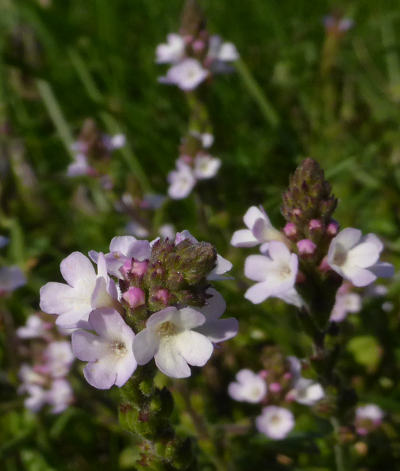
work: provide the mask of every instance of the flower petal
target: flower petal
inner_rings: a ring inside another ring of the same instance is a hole
[[[196,331],[206,336],[212,343],[217,343],[228,340],[232,338],[237,335],[239,326],[237,319],[233,318],[225,318],[223,319],[219,319],[207,321],[206,323],[196,329]]]
[[[158,368],[165,374],[170,377],[177,378],[182,378],[189,377],[191,373],[190,369],[187,363],[184,359],[176,350],[174,342],[171,342],[171,338],[163,338],[160,344],[159,349],[155,356],[155,362]]]
[[[257,281],[265,281],[275,264],[267,257],[263,255],[251,255],[246,258],[244,272],[246,277],[252,280]]]
[[[118,361],[116,372],[117,374],[115,382],[115,386],[121,387],[127,382],[137,368],[137,362],[134,356],[133,352],[129,352],[125,357]]]
[[[123,340],[127,345],[132,345],[134,334],[132,330],[125,322],[119,313],[115,309],[108,307],[103,307],[95,310],[90,314],[89,319],[90,324],[95,331],[105,339],[112,339],[117,338]]]
[[[332,240],[331,245],[332,243],[336,244],[337,243],[341,245],[344,249],[349,250],[357,244],[361,238],[362,234],[360,230],[353,228],[345,228]]]
[[[170,342],[174,342],[175,347],[180,355],[184,358],[187,363],[194,366],[204,366],[211,356],[213,351],[213,345],[209,339],[200,333],[189,330],[187,330],[175,336]]]
[[[138,364],[142,365],[146,364],[154,357],[158,350],[160,342],[160,337],[151,330],[147,328],[138,333],[135,337],[133,343],[133,349],[134,355]]]
[[[73,332],[71,337],[72,351],[77,358],[82,361],[95,361],[101,357],[104,350],[104,346],[99,337],[89,332],[82,330],[78,330]]]
[[[118,252],[123,255],[127,256],[130,248],[133,243],[137,240],[135,237],[131,236],[117,236],[112,239],[109,246],[110,252]]]
[[[60,267],[61,274],[67,283],[72,287],[85,285],[88,289],[92,289],[95,283],[96,275],[94,268],[88,257],[79,252],[73,252],[61,262]]]
[[[171,320],[175,325],[184,330],[189,329],[200,326],[205,323],[206,319],[204,315],[199,311],[190,307],[186,307],[176,311],[172,316]]]
[[[248,209],[243,218],[245,225],[251,230],[253,227],[257,219],[264,219],[267,223],[267,224],[271,225],[269,218],[261,207],[259,207],[253,206]]]
[[[230,242],[231,245],[237,247],[252,247],[256,246],[259,242],[258,240],[249,229],[242,229],[234,232]]]
[[[115,366],[115,361],[110,354],[109,356],[102,357],[99,361],[95,362],[88,363],[84,369],[84,376],[88,383],[94,387],[98,389],[110,389],[112,385],[114,385],[116,380],[117,374]]]
[[[268,283],[262,282],[261,283],[257,283],[248,289],[245,294],[244,297],[249,300],[254,304],[258,304],[262,302],[268,298],[271,294]]]
[[[205,292],[209,295],[211,295],[211,297],[207,299],[206,304],[199,309],[204,316],[205,316],[207,321],[213,319],[217,319],[222,316],[226,309],[226,303],[222,295],[217,291],[213,288],[210,288]]]

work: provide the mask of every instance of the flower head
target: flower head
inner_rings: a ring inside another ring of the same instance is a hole
[[[231,397],[237,401],[243,401],[253,403],[261,402],[267,394],[267,382],[257,374],[247,369],[241,369],[236,376],[236,382],[229,383],[228,392]]]
[[[387,263],[378,263],[379,257],[383,249],[383,245],[379,239],[373,234],[368,234],[363,237],[360,230],[352,228],[346,228],[333,238],[330,245],[327,258],[327,262],[331,268],[345,279],[349,280],[355,286],[360,287],[367,286],[376,280],[377,276],[388,277],[392,277],[394,272],[392,264]]]
[[[256,418],[256,426],[259,432],[263,433],[268,437],[276,440],[285,438],[293,428],[295,423],[292,412],[284,408],[276,406],[269,406],[262,409],[262,414]]]
[[[207,69],[204,69],[198,60],[191,58],[186,58],[179,63],[171,67],[168,71],[166,77],[162,77],[158,80],[162,83],[172,84],[177,86],[184,91],[190,91],[196,88],[208,77],[209,73]]]
[[[89,317],[89,323],[91,328],[95,331],[97,335],[85,330],[78,330],[72,333],[72,351],[77,358],[88,363],[84,369],[84,375],[89,384],[98,389],[109,389],[114,384],[119,387],[123,386],[136,369],[137,365],[132,346],[135,335],[132,330],[125,322],[117,311],[111,308],[101,308],[93,311]]]

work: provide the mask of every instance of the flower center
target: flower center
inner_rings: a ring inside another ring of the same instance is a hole
[[[287,265],[281,265],[279,268],[278,273],[279,271],[279,276],[283,279],[287,278],[290,276],[291,272],[291,270],[289,266]]]
[[[270,419],[270,423],[274,425],[278,425],[281,421],[281,417],[277,414],[273,414],[275,415],[272,415]]]
[[[171,322],[167,321],[162,324],[158,327],[158,332],[160,336],[167,337],[174,335],[178,332],[178,327],[174,324]]]
[[[336,248],[336,250],[334,254],[333,259],[334,264],[340,266],[344,265],[345,262],[347,258],[347,253],[345,249],[339,244],[338,244]]]
[[[113,352],[115,356],[119,357],[123,357],[127,352],[127,350],[126,346],[123,342],[119,341],[115,341],[111,343],[110,347]]]

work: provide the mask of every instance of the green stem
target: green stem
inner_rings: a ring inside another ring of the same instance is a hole
[[[334,446],[334,450],[336,466],[336,471],[346,471],[349,469],[346,465],[346,458],[345,460],[346,451],[343,445],[340,440],[340,425],[338,420],[335,416],[331,418],[331,423],[333,427],[335,436],[336,442]]]

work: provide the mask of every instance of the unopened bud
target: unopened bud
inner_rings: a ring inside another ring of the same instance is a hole
[[[132,309],[134,309],[139,306],[145,304],[145,294],[143,290],[139,288],[135,287],[129,287],[129,289],[124,293],[123,293],[122,297]]]
[[[316,246],[311,240],[307,239],[303,239],[298,242],[297,243],[297,247],[300,255],[313,255],[316,249]]]
[[[270,392],[274,393],[278,393],[280,392],[282,388],[280,383],[274,382],[269,385],[269,388]]]
[[[339,227],[338,223],[336,221],[332,221],[328,224],[326,232],[329,236],[333,237],[337,235]]]
[[[125,279],[128,279],[132,268],[132,259],[130,259],[126,261],[120,269],[121,274],[122,274]]]
[[[170,295],[168,290],[164,288],[161,288],[156,292],[154,297],[159,301],[166,305],[168,305],[168,303]]]
[[[148,266],[149,261],[138,261],[134,260],[131,267],[131,273],[136,276],[141,277],[146,273]]]
[[[290,222],[286,224],[283,230],[284,230],[285,235],[290,239],[296,237],[297,233],[297,229],[295,224],[291,222]]]
[[[321,221],[317,219],[311,219],[308,226],[310,231],[312,232],[316,232],[321,231],[321,230],[323,226]]]

